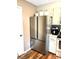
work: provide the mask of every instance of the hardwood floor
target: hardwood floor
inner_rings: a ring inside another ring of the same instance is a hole
[[[62,59],[58,57],[55,57],[57,56],[51,53],[49,53],[46,55],[40,54],[39,52],[32,50],[31,50],[26,53],[18,57],[18,59]]]

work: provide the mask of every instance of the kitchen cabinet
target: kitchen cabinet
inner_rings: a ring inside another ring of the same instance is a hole
[[[51,52],[55,54],[56,54],[56,36],[50,35],[49,36],[49,52]]]
[[[61,17],[60,12],[60,8],[58,7],[54,7],[54,9],[53,14],[54,12],[53,17],[53,23],[51,24],[55,24],[59,25],[60,23]]]
[[[61,56],[61,51],[56,50],[58,51],[56,51],[56,56],[62,57]]]
[[[60,57],[56,57],[56,59],[62,59]]]

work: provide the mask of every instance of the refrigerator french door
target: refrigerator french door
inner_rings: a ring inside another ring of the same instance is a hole
[[[47,52],[47,48],[46,44],[47,38],[46,39],[47,31],[46,33],[47,20],[47,16],[34,16],[30,18],[30,43],[31,49],[35,50],[43,54],[46,54]]]

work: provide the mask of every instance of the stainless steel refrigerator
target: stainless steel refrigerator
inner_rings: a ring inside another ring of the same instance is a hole
[[[47,16],[32,16],[34,17],[30,17],[30,45],[31,49],[32,49],[39,52],[43,54],[47,54],[48,50],[48,46],[47,43],[48,45],[47,40],[47,29],[46,31],[47,23]]]

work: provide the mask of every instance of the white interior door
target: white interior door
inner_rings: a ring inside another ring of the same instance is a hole
[[[23,25],[22,12],[22,7],[18,6],[17,9],[17,51],[18,55],[21,55],[24,51],[24,45],[23,32]]]

